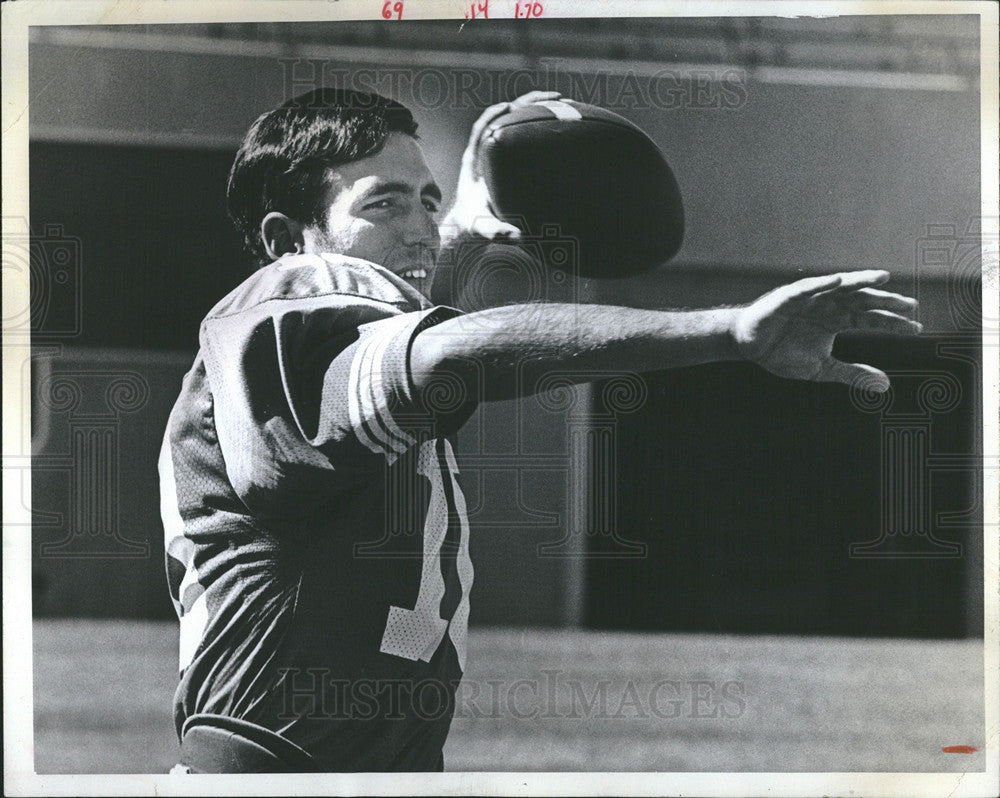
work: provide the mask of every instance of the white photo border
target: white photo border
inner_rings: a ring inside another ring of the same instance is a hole
[[[435,794],[498,795],[769,795],[985,796],[1000,793],[1000,711],[998,513],[1000,507],[998,425],[1000,414],[1000,345],[993,330],[983,330],[985,520],[985,773],[466,773],[414,774],[409,776],[348,774],[241,776],[101,775],[36,775],[33,768],[31,541],[24,533],[31,516],[5,484],[3,551],[4,792],[9,795],[288,795]],[[11,220],[28,219],[28,27],[38,25],[117,25],[225,22],[287,22],[379,19],[383,0],[244,0],[172,0],[168,2],[59,0],[24,0],[2,4],[3,143],[3,220],[5,240]],[[792,16],[967,14],[980,17],[981,175],[983,233],[983,308],[1000,308],[997,271],[998,163],[998,6],[992,2],[660,2],[653,0],[545,0],[545,17]],[[31,349],[28,339],[3,332],[4,470],[24,461],[23,429],[30,429],[22,368]],[[407,5],[409,19],[461,19],[469,3],[458,0],[422,0]],[[27,284],[9,284],[5,275],[5,305],[28,306]],[[514,0],[491,0],[491,18],[513,17]]]

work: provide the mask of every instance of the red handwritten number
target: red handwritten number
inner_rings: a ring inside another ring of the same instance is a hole
[[[521,3],[519,2],[515,4],[515,18],[525,18],[540,17],[543,13],[543,8],[541,2],[529,2]]]
[[[484,0],[481,2],[471,4],[468,11],[464,15],[466,19],[475,19],[479,14],[484,18],[488,18],[488,4],[489,0]]]
[[[390,0],[386,0],[382,8],[382,17],[387,20],[392,19],[394,13],[397,20],[401,20],[403,9],[403,4],[402,0],[398,0],[394,3]]]

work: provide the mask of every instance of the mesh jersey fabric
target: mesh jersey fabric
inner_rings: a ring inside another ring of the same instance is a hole
[[[329,771],[437,770],[464,664],[472,569],[468,551],[468,523],[455,458],[439,419],[468,417],[475,398],[451,393],[449,408],[426,407],[413,388],[408,352],[416,335],[459,313],[452,308],[433,306],[393,273],[365,261],[334,255],[290,255],[258,271],[214,307],[201,324],[199,351],[170,416],[159,461],[168,583],[180,621],[180,680],[173,705],[177,729],[192,714],[211,713],[245,720],[278,732],[310,753]]]

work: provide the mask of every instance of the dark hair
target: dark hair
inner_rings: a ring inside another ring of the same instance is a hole
[[[236,228],[242,233],[247,251],[263,264],[268,259],[260,234],[260,223],[269,212],[279,211],[303,224],[316,224],[324,219],[323,200],[327,183],[327,168],[375,155],[381,150],[389,133],[400,132],[416,137],[417,124],[407,107],[380,95],[343,89],[319,88],[295,98],[259,117],[250,128],[236,156],[230,173],[227,192],[228,212]]]

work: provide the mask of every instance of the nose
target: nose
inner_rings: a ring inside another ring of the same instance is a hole
[[[435,260],[440,248],[440,236],[437,224],[433,216],[421,203],[417,203],[407,216],[404,240],[407,246],[427,248],[432,252]]]

